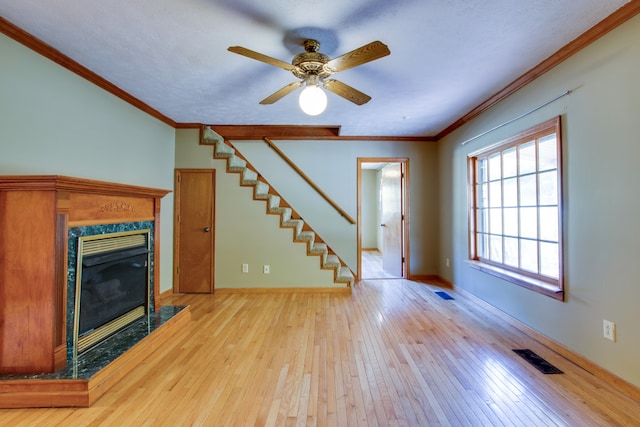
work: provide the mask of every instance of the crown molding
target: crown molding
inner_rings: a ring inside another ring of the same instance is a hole
[[[121,99],[157,119],[172,127],[176,128],[176,122],[153,108],[82,65],[69,57],[8,21],[0,16],[0,32],[39,54],[52,61]]]
[[[640,1],[632,0],[585,32],[534,67],[483,102],[435,136],[435,140],[440,140],[465,124],[478,116],[539,77],[603,36],[637,15],[640,11]]]

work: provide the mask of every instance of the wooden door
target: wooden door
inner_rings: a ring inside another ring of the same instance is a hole
[[[403,266],[404,262],[403,245],[403,218],[402,163],[390,163],[382,168],[381,173],[380,189],[382,240],[382,253],[383,269],[386,273],[395,277],[403,277]]]
[[[214,293],[214,252],[215,232],[214,228],[215,196],[215,170],[211,169],[202,170],[198,169],[182,169],[176,171],[176,218],[175,231],[176,239],[174,243],[174,292],[181,293]]]

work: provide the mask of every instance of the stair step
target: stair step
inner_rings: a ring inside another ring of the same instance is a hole
[[[279,207],[277,207],[270,209],[270,212],[275,214],[279,214],[281,215],[288,210],[289,214],[288,215],[289,219],[291,214],[291,210],[290,208],[278,206]]]
[[[248,168],[245,168],[242,173],[241,180],[241,184],[246,185],[253,185],[257,184],[258,180],[258,174],[254,171]]]
[[[336,279],[336,282],[352,284],[354,280],[354,277],[349,268],[345,266],[341,266],[339,269]]]
[[[281,223],[283,226],[287,226],[285,224],[291,219],[292,209],[288,207],[281,207]]]
[[[324,261],[323,266],[323,268],[333,268],[335,269],[341,267],[341,264],[338,257],[337,256],[333,254],[329,254]]]
[[[303,231],[299,233],[298,234],[296,238],[297,241],[304,241],[308,242],[312,246],[313,246],[313,242],[315,239],[315,233],[312,231]]]
[[[255,184],[254,197],[257,199],[268,199],[269,195],[269,185],[265,183],[262,181],[258,181],[256,185]]]
[[[221,142],[222,138],[222,137],[213,131],[210,127],[206,126],[204,129],[202,137],[203,142],[210,144],[215,143]]]
[[[217,158],[228,158],[234,155],[235,154],[235,150],[233,148],[226,144],[222,141],[218,141],[215,145],[215,149],[214,156]]]
[[[268,200],[268,204],[267,202],[269,212],[280,212],[280,206],[279,206],[281,198],[280,197],[276,195],[270,194]]]
[[[240,171],[244,171],[246,167],[246,161],[235,155],[233,155],[228,158],[228,167],[229,171],[234,171],[238,172]]]
[[[326,255],[328,251],[327,245],[324,243],[314,243],[313,247],[308,251],[312,254],[319,255]],[[324,260],[323,258],[323,262],[324,264]]]
[[[297,236],[301,231],[304,224],[304,221],[300,219],[290,219],[287,221],[282,223],[283,226],[287,227],[291,227],[296,229],[295,232],[295,236]]]

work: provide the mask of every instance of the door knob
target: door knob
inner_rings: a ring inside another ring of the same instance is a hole
[[[205,227],[204,230],[204,232],[210,232],[210,228],[209,227]]]
[[[386,224],[380,224],[381,227],[386,227]]]

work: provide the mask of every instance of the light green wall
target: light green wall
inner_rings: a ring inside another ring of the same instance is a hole
[[[638,79],[640,63],[640,15],[610,33],[439,142],[440,176],[440,208],[441,228],[439,274],[556,341],[640,387],[640,336],[638,304],[640,300],[640,263],[637,258],[640,251],[640,169],[637,164],[640,153],[640,83]],[[563,127],[564,206],[563,210],[566,302],[559,302],[470,268],[464,261],[467,257],[467,214],[466,155],[557,115],[561,116]],[[462,142],[534,108],[570,89],[577,89],[573,93],[536,112],[462,146]],[[603,318],[617,323],[617,343],[609,342],[602,337]],[[446,258],[453,260],[449,269],[445,265]]]
[[[362,141],[294,140],[296,141],[273,141],[302,171],[353,218],[357,219],[357,158],[409,158],[409,191],[410,275],[429,275],[437,273],[438,247],[438,179],[437,146],[434,142]],[[353,271],[357,271],[357,227],[344,219],[294,173],[264,141],[234,141],[240,151],[336,252]]]
[[[0,175],[62,175],[166,189],[173,189],[172,176],[175,132],[172,128],[14,41],[0,33]],[[162,199],[161,221],[160,280],[161,290],[171,289],[172,283],[172,225],[173,199],[171,193]]]
[[[216,169],[215,256],[215,288],[279,288],[302,287],[344,287],[344,284],[333,284],[333,270],[320,270],[320,257],[306,255],[306,244],[293,242],[293,229],[279,227],[280,216],[266,214],[266,202],[261,200],[253,200],[253,187],[240,187],[239,174],[226,172],[226,160],[213,159],[213,147],[198,145],[199,130],[184,129],[176,131],[176,144],[175,167],[179,169],[193,168]],[[249,264],[249,273],[243,273],[240,266],[244,263]],[[262,273],[263,265],[270,265],[270,273],[266,275]]]
[[[298,285],[303,276],[317,267],[317,258],[309,257],[315,265],[312,269],[291,270],[291,230],[278,228],[278,216],[265,215],[264,202],[252,201],[251,188],[239,188],[239,177],[235,174],[226,174],[224,160],[212,160],[213,148],[198,145],[198,130],[177,130],[176,168],[216,168],[218,184],[216,200],[216,287],[280,287]],[[346,210],[353,218],[357,218],[357,157],[409,157],[411,170],[411,215],[416,218],[411,224],[411,274],[435,274],[437,261],[438,212],[434,205],[437,198],[437,146],[431,142],[324,141],[276,141],[279,147],[325,192]],[[298,212],[347,264],[353,271],[357,271],[357,240],[356,227],[318,201],[319,196],[299,180],[273,151],[263,141],[233,141],[237,148],[265,178]],[[271,276],[261,275],[261,265],[271,263]],[[241,264],[250,262],[250,274],[241,274]],[[265,243],[274,241],[285,235],[282,246],[271,246]],[[287,271],[279,280],[274,280],[274,272]],[[304,245],[294,245],[295,251],[304,252]],[[277,235],[271,235],[273,229],[277,229]],[[247,224],[257,224],[249,229]]]

